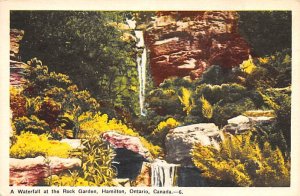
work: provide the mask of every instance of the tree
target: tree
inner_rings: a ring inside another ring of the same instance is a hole
[[[282,49],[291,48],[291,11],[239,11],[239,31],[252,47],[255,56],[259,56],[268,55],[273,53],[277,51],[281,51]]]
[[[125,12],[107,12],[85,11],[11,11],[11,28],[20,28],[26,32],[21,44],[20,53],[23,60],[28,60],[34,57],[42,60],[45,64],[49,65],[49,70],[69,75],[71,80],[81,89],[86,89],[90,91],[92,95],[102,103],[102,110],[110,110],[110,115],[117,115],[112,108],[126,106],[130,112],[134,114],[137,110],[138,104],[137,88],[138,84],[135,58],[136,52],[134,48],[135,42],[129,40],[125,41],[121,39],[125,32],[130,33],[129,29],[124,29],[124,25],[115,25],[122,24],[125,20]]]

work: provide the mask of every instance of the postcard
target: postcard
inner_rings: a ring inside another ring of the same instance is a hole
[[[299,126],[299,43],[299,15],[300,1],[218,1],[139,1],[135,0],[121,1],[96,0],[92,1],[19,1],[0,1],[1,17],[1,130],[1,145],[0,196],[55,195],[202,195],[238,194],[283,195],[293,196],[299,194]]]

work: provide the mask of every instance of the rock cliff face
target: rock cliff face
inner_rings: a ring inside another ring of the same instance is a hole
[[[10,84],[13,86],[17,87],[21,87],[26,81],[24,78],[25,70],[28,66],[28,65],[22,62],[21,62],[19,54],[20,41],[21,41],[24,35],[24,31],[16,29],[11,29],[10,32]]]
[[[238,16],[236,12],[224,11],[203,11],[199,12],[158,12],[156,18],[145,31],[145,42],[147,47],[150,51],[150,62],[151,70],[154,81],[157,85],[164,81],[164,79],[174,76],[184,77],[188,76],[192,79],[199,78],[204,71],[210,66],[214,64],[229,68],[239,65],[244,60],[248,59],[250,51],[249,47],[245,40],[240,36],[237,30],[237,24]]]

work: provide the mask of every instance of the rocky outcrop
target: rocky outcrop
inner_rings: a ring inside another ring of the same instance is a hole
[[[114,147],[112,148],[118,149],[123,148],[139,154],[147,160],[151,161],[152,160],[152,156],[149,150],[144,147],[140,139],[137,137],[125,135],[120,134],[113,131],[109,131],[111,132],[107,132],[102,135],[103,139],[109,143]]]
[[[19,54],[20,42],[22,39],[24,35],[24,31],[16,29],[11,29],[10,32],[10,83],[12,86],[19,87],[20,87],[27,82],[26,81],[24,78],[25,73],[26,75],[26,68],[28,68],[28,65],[25,63],[21,62]]]
[[[137,177],[134,182],[134,186],[139,187],[146,187],[144,186],[150,187],[151,185],[151,164],[146,162],[143,162],[140,173]]]
[[[220,132],[218,128],[215,124],[211,123],[199,123],[201,124],[196,124],[180,127],[170,130],[166,137],[166,143],[165,141],[166,151],[166,161],[170,163],[175,163],[183,165],[183,166],[192,165],[190,152],[192,148],[195,143],[200,143],[205,146],[208,145],[212,145],[217,148],[219,147],[219,143],[223,138],[222,132]]]
[[[33,158],[20,159],[10,158],[10,175],[9,184],[16,186],[32,186],[36,185],[41,182],[45,178],[49,176],[57,174],[65,170],[76,168],[81,166],[81,160],[77,158],[68,158],[50,157],[46,159],[40,155],[39,157]]]
[[[150,63],[152,75],[154,80],[157,85],[164,81],[164,79],[174,76],[184,77],[187,76],[193,79],[199,78],[206,69],[212,65],[218,65],[229,68],[239,65],[245,60],[249,58],[250,48],[246,42],[239,34],[237,28],[237,23],[238,17],[236,12],[226,11],[202,11],[198,12],[158,12],[157,16],[145,32],[145,43],[150,52]]]
[[[271,115],[273,115],[274,111],[264,111],[259,110],[255,111],[246,111],[244,115],[240,115],[236,117],[232,118],[227,121],[228,123],[227,125],[223,127],[223,130],[231,134],[241,134],[246,132],[252,129],[256,126],[265,126],[270,125],[275,122],[275,117]]]
[[[19,60],[20,57],[19,56],[20,41],[21,41],[24,35],[24,31],[22,30],[15,29],[11,29],[10,32],[10,59],[15,60]]]

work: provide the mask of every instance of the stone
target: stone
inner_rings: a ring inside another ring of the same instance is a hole
[[[252,111],[248,111],[244,112],[244,115],[240,115],[231,119],[227,120],[228,124],[222,128],[224,131],[233,134],[241,134],[248,131],[252,129],[257,125],[261,126],[265,126],[270,125],[275,122],[275,117],[271,115],[274,115],[274,111],[270,110],[265,111],[261,110],[250,110]]]
[[[48,157],[48,160],[41,156],[37,156],[39,157],[20,159],[10,158],[10,162],[9,169],[10,175],[9,184],[13,186],[31,186],[38,185],[43,179],[52,175],[58,174],[65,170],[73,169],[81,166],[81,160],[77,158],[66,158],[52,157]]]
[[[186,126],[178,127],[174,129],[170,130],[166,137],[165,145],[166,147],[166,161],[170,163],[180,164],[185,165],[192,165],[191,157],[190,152],[192,148],[195,143],[199,143],[203,145],[203,146],[212,145],[217,148],[219,148],[219,142],[223,140],[223,135],[217,126],[213,123],[201,123],[199,124],[195,124]]]
[[[10,85],[11,85],[18,88],[18,87],[22,87],[25,83],[26,85],[26,81],[24,77],[26,73],[26,71],[29,67],[30,66],[23,62],[21,62],[19,54],[20,42],[22,39],[24,35],[24,30],[12,29],[10,31]]]
[[[73,149],[80,149],[85,147],[81,144],[81,139],[66,139],[68,138],[60,140],[61,143],[66,143],[70,145]]]
[[[151,185],[151,163],[145,162],[143,162],[140,172],[140,173],[137,177],[134,182],[134,185],[137,187],[150,187]]]
[[[257,116],[259,117],[249,117],[250,120],[253,124],[258,125],[269,125],[273,123],[274,123],[275,119],[275,117],[261,116]]]
[[[249,123],[250,121],[248,117],[241,115],[238,116],[233,118],[232,118],[228,120],[227,119],[228,124],[233,124],[237,125],[242,124]]]
[[[130,183],[130,179],[128,178],[115,178],[114,180],[113,178],[113,183],[114,183],[116,187],[130,187],[131,186]]]
[[[119,149],[120,148],[124,148],[131,151],[139,154],[147,160],[151,161],[152,160],[153,160],[152,156],[149,150],[143,146],[143,145],[140,139],[137,137],[126,135],[120,134],[116,132],[112,131],[107,132],[103,133],[102,137],[104,141],[106,141],[110,144],[111,144],[113,148]]]
[[[19,58],[19,54],[20,42],[22,39],[24,35],[24,31],[23,30],[15,29],[11,29],[10,32],[10,58],[15,60]]]
[[[237,12],[231,11],[203,11],[191,12],[164,11],[158,12],[154,20],[146,29],[144,34],[146,47],[149,49],[150,65],[153,78],[156,85],[158,85],[168,78],[176,76],[179,77],[184,77],[188,76],[192,79],[200,78],[203,72],[211,65],[220,65],[221,67],[230,68],[237,66],[249,58],[250,48],[246,41],[240,35],[237,30],[237,25],[238,19]]]

